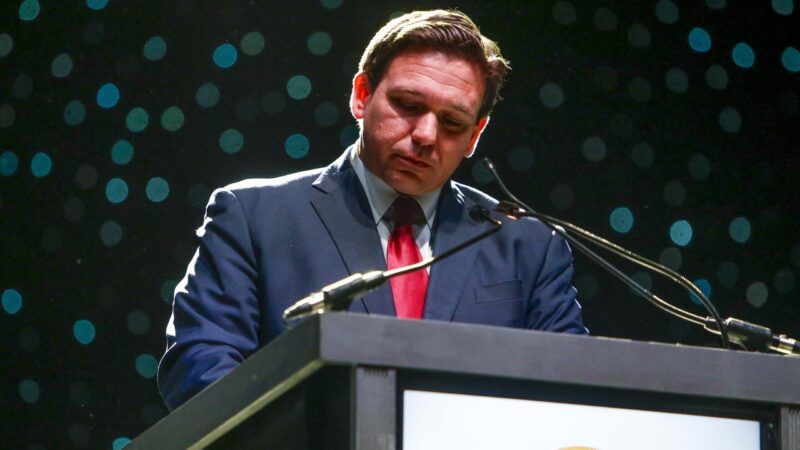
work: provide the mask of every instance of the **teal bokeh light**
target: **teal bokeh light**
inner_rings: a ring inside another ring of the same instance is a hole
[[[13,289],[5,289],[2,295],[2,305],[7,314],[13,315],[19,312],[23,304],[23,300],[21,294],[17,290]]]
[[[87,345],[91,343],[95,339],[96,335],[96,330],[94,325],[91,321],[82,319],[76,321],[73,326],[73,334],[75,338],[80,344]]]
[[[736,109],[729,107],[722,109],[719,118],[719,123],[722,129],[727,132],[732,134],[737,133],[741,130],[742,122],[742,118],[740,114]]]
[[[750,68],[754,65],[755,61],[755,54],[753,49],[747,44],[743,42],[740,42],[733,48],[732,53],[732,58],[736,65],[742,68]]]
[[[311,92],[312,88],[310,80],[305,75],[297,75],[290,78],[287,83],[287,93],[292,99],[299,100],[305,99]]]
[[[310,35],[307,40],[307,47],[310,52],[315,55],[320,56],[327,54],[330,50],[332,46],[332,38],[328,33],[320,31],[319,32],[315,32]]]
[[[772,6],[775,12],[782,15],[787,16],[791,15],[794,9],[794,4],[793,0],[772,0]]]
[[[236,49],[232,44],[227,43],[219,46],[214,50],[212,57],[214,64],[221,68],[229,68],[234,65],[238,58],[238,53]]]
[[[670,239],[677,245],[683,247],[688,245],[692,239],[693,235],[693,231],[689,222],[685,220],[678,220],[672,224],[669,231]]]
[[[50,156],[43,152],[39,152],[34,155],[31,161],[31,172],[35,177],[40,178],[47,176],[51,172],[53,164]]]
[[[634,223],[634,216],[630,209],[626,207],[618,207],[612,211],[609,218],[610,224],[614,230],[619,233],[627,233],[631,230]]]
[[[708,32],[704,29],[699,27],[694,27],[690,32],[688,37],[688,41],[690,46],[694,51],[702,53],[708,52],[710,49],[712,44],[711,37]]]
[[[116,85],[112,83],[107,83],[100,87],[97,93],[97,102],[99,106],[106,109],[114,107],[118,102],[120,98],[120,92]]]
[[[66,77],[70,74],[73,69],[74,65],[73,61],[69,54],[65,53],[61,53],[54,58],[51,65],[51,72],[54,77],[58,78],[62,78]]]
[[[81,101],[77,100],[73,100],[68,103],[65,108],[64,113],[64,118],[65,122],[69,125],[74,126],[81,124],[84,120],[86,115],[86,111],[85,107]]]
[[[675,3],[670,0],[658,0],[660,1],[656,4],[655,11],[657,18],[662,22],[668,24],[673,24],[677,22],[679,18],[679,10]]]
[[[226,153],[231,154],[238,153],[241,149],[243,147],[244,141],[243,135],[237,129],[227,129],[220,134],[219,141],[219,147]]]
[[[127,198],[129,191],[127,183],[123,179],[119,178],[113,178],[107,183],[105,192],[108,201],[115,204],[118,204],[122,202]]]
[[[166,53],[167,49],[167,45],[165,41],[162,37],[158,36],[154,36],[149,39],[144,45],[143,50],[143,54],[148,60],[155,61],[162,59]]]
[[[146,110],[140,107],[135,107],[130,111],[126,117],[126,125],[129,130],[136,133],[140,132],[147,128],[149,121],[149,116]]]
[[[156,203],[161,202],[167,198],[170,190],[168,182],[164,178],[158,177],[154,177],[149,180],[146,185],[146,192],[147,198],[151,201]]]
[[[209,108],[214,106],[218,103],[220,96],[220,92],[217,86],[211,82],[207,82],[200,86],[196,92],[195,99],[198,105],[205,108]]]
[[[87,0],[86,3],[89,8],[93,10],[100,10],[104,8],[108,5],[109,0]]]
[[[296,133],[291,135],[286,139],[284,147],[287,154],[294,159],[299,159],[305,157],[309,153],[310,147],[310,143],[308,139],[304,134]]]
[[[24,0],[20,5],[18,12],[20,18],[24,21],[31,21],[35,19],[39,14],[41,10],[38,0]]]
[[[343,0],[319,0],[322,5],[322,6],[328,9],[334,9],[338,7],[342,4]]]
[[[0,36],[0,57],[4,57],[11,53],[12,49],[13,51],[14,43],[13,38],[7,33],[2,33]]]
[[[243,53],[250,56],[254,56],[260,54],[263,50],[265,46],[265,42],[264,37],[261,33],[256,31],[252,31],[244,35],[244,36],[240,42],[240,47]]]
[[[101,225],[100,234],[101,242],[108,247],[112,247],[118,244],[122,240],[123,232],[122,228],[117,222],[109,220],[105,222]]]
[[[710,299],[711,297],[712,290],[710,282],[706,279],[699,279],[692,282],[697,287],[698,287],[705,297]],[[698,304],[702,304],[698,296],[690,292],[690,298],[694,303]]]
[[[4,176],[8,176],[12,175],[16,172],[18,168],[19,162],[18,158],[14,152],[7,150],[0,154],[0,175]]]
[[[800,51],[793,47],[787,47],[783,52],[781,56],[781,61],[785,69],[790,72],[795,73],[800,72]]]
[[[115,164],[122,165],[126,164],[132,160],[134,153],[134,149],[132,145],[129,141],[123,139],[119,139],[112,147],[111,152],[111,156],[112,160]]]
[[[149,354],[141,354],[136,357],[135,364],[136,369],[139,374],[143,377],[149,379],[153,378],[156,374],[158,362],[157,362],[156,358]]]
[[[121,450],[126,446],[131,443],[131,439],[130,439],[126,437],[117,437],[112,443],[112,450]]]
[[[18,390],[20,397],[27,403],[31,404],[35,403],[39,400],[41,393],[40,386],[36,381],[29,379],[24,379],[19,383]]]
[[[172,131],[173,132],[179,130],[184,124],[185,118],[184,114],[182,110],[176,106],[171,106],[165,110],[162,114],[161,119],[161,123],[162,127],[168,131]]]
[[[748,241],[751,237],[752,229],[750,222],[745,216],[741,216],[732,220],[729,226],[729,235],[735,242],[740,243],[744,243]]]

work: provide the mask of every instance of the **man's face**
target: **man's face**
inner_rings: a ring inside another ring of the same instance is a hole
[[[360,156],[366,167],[398,192],[409,195],[417,195],[433,191],[443,185],[448,180],[464,157],[471,154],[488,118],[476,119],[484,95],[484,82],[479,66],[459,57],[428,49],[415,49],[400,53],[390,62],[380,83],[374,87],[363,73],[356,76],[351,101],[351,111],[356,119],[362,119],[362,148]]]

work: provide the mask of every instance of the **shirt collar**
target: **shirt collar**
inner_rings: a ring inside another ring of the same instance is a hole
[[[372,212],[375,224],[378,224],[399,194],[390,186],[382,180],[370,172],[366,167],[359,156],[359,151],[361,147],[360,139],[351,147],[349,156],[350,162],[358,178],[365,190]],[[429,228],[431,228],[436,215],[436,207],[441,191],[441,187],[434,191],[417,196],[413,196],[419,203],[425,216],[426,222]]]

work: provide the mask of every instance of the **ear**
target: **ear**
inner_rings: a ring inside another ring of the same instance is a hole
[[[355,119],[360,120],[364,118],[365,111],[368,100],[372,92],[371,84],[367,76],[364,72],[360,72],[353,78],[353,86],[350,101],[350,105],[351,113]]]
[[[471,138],[470,141],[468,150],[465,156],[468,158],[473,155],[478,142],[480,136],[488,124],[490,117],[487,115],[478,121],[477,125]]]

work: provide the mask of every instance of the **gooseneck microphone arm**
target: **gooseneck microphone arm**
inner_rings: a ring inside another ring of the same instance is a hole
[[[536,218],[553,229],[596,263],[629,286],[637,293],[659,308],[677,317],[703,327],[712,333],[719,334],[724,348],[730,348],[728,329],[714,306],[699,288],[677,272],[643,257],[571,223],[537,212],[521,201],[508,190],[497,172],[493,163],[485,157],[482,162],[492,175],[502,191],[513,202],[503,201],[497,208],[498,212],[517,218],[529,216]],[[705,318],[684,310],[656,296],[593,251],[566,230],[637,264],[654,271],[677,283],[697,296],[700,301],[712,317]]]
[[[364,274],[357,273],[324,287],[321,291],[315,292],[296,302],[283,312],[283,321],[295,319],[332,310],[346,310],[352,301],[379,287],[391,278],[425,268],[446,258],[477,242],[486,238],[498,232],[502,226],[501,222],[491,217],[487,209],[481,206],[477,205],[470,209],[469,213],[472,218],[479,222],[489,222],[494,226],[470,239],[436,256],[424,260],[414,264],[384,271],[378,270],[368,272]]]

